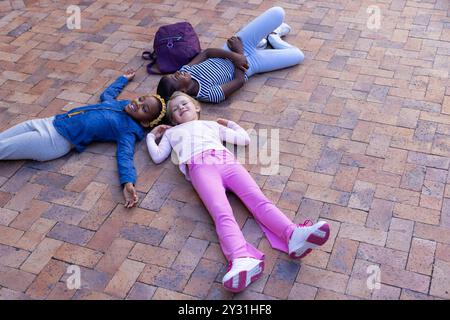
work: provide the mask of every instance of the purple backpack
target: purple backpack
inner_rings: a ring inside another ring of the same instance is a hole
[[[184,65],[190,62],[194,57],[200,53],[201,49],[199,40],[197,35],[191,24],[187,22],[182,22],[174,24],[162,26],[158,29],[155,35],[153,46],[153,52],[147,51],[143,52],[142,57],[143,59],[152,61],[147,66],[147,70],[149,74],[163,74],[172,73],[178,70]],[[153,70],[155,63],[160,72]]]

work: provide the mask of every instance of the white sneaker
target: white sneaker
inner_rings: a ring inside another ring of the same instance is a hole
[[[266,49],[268,45],[268,40],[265,38],[264,38],[258,43],[257,48],[258,49]]]
[[[223,278],[222,283],[226,289],[232,292],[239,292],[245,289],[249,285],[253,282],[260,278],[263,273],[264,267],[264,261],[253,258],[237,258],[232,261],[228,267],[228,271]]]
[[[290,239],[288,244],[289,254],[290,257],[296,259],[303,258],[312,251],[315,247],[323,245],[328,239],[330,234],[330,228],[329,224],[324,221],[320,221],[313,225],[311,221],[307,220],[304,224],[298,226],[293,232]],[[310,226],[306,226],[309,222]]]
[[[276,28],[273,32],[281,37],[285,36],[291,31],[291,27],[287,24],[286,23],[282,23],[279,27]]]

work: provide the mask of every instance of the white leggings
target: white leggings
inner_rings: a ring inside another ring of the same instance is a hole
[[[71,143],[57,132],[53,124],[54,117],[39,119],[26,121],[10,128],[0,134],[0,160],[23,160],[28,159],[40,161],[52,160],[60,157],[68,153],[73,147]]]

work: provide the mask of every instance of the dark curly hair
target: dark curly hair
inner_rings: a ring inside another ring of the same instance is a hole
[[[160,80],[157,87],[157,94],[159,95],[167,102],[175,91],[176,91],[174,84],[168,76],[163,76]]]

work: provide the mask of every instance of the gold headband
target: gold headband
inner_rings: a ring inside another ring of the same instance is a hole
[[[162,106],[162,108],[161,112],[157,118],[151,122],[149,126],[152,127],[153,127],[159,123],[164,117],[166,113],[166,104],[164,100],[160,95],[156,94],[155,94],[150,95],[154,97],[158,100],[159,100]]]

